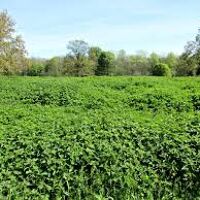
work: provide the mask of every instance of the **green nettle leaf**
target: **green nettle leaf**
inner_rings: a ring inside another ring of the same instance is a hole
[[[198,78],[135,77],[96,77],[78,78],[47,77],[43,78],[33,77],[26,78],[14,77],[1,77],[0,84],[0,199],[47,199],[114,200],[155,199],[160,200],[167,199],[193,199],[198,200],[200,196],[200,129],[199,94],[200,86]],[[92,52],[91,57],[97,60]]]

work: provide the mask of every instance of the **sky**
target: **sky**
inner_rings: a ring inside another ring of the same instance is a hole
[[[42,57],[49,58],[53,56],[64,55],[67,53],[67,44],[69,40],[79,39],[88,42],[90,46],[99,46],[103,49],[116,52],[123,48],[129,54],[133,54],[143,50],[148,53],[155,52],[161,54],[165,54],[172,51],[179,55],[182,52],[187,41],[193,40],[200,27],[200,0],[0,0],[0,10],[7,10],[16,23],[16,30],[24,38],[28,52],[30,57]]]

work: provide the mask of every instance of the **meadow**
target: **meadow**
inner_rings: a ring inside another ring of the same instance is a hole
[[[59,200],[63,199],[76,200],[172,200],[186,199],[200,200],[200,82],[200,78],[129,77],[88,77],[84,78],[46,77],[0,77],[0,199],[11,200],[15,199],[20,200],[30,199],[39,200]]]

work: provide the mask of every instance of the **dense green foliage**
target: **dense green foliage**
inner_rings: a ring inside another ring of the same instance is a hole
[[[25,56],[26,54],[25,45],[24,47],[24,42],[21,37],[21,36],[16,34],[15,25],[14,21],[12,19],[8,14],[7,11],[0,11],[0,74],[7,75],[17,74],[21,74],[25,69],[26,71],[27,64],[27,60]]]
[[[180,199],[200,199],[200,84],[200,79],[184,78],[124,77],[70,78],[37,78],[1,77],[0,84],[0,199],[39,199],[43,200],[48,199],[105,200],[111,199],[118,200],[155,199],[159,200]]]
[[[167,64],[159,63],[160,64],[156,64],[156,65],[152,67],[152,75],[157,76],[171,76],[171,71],[168,65]]]
[[[140,52],[136,54],[128,55],[122,50],[115,54],[110,51],[105,51],[98,47],[89,46],[89,44],[82,40],[74,40],[68,41],[67,49],[68,51],[65,57],[55,56],[49,59],[26,58],[27,54],[24,43],[21,36],[17,35],[15,28],[15,24],[11,17],[8,15],[7,11],[0,11],[0,75],[17,75],[40,76],[48,75],[53,76],[60,76],[64,75],[69,76],[88,76],[95,75],[99,76],[110,75],[152,75],[151,71],[155,72],[155,68],[159,66],[158,64],[161,63],[166,65],[170,68],[163,70],[167,73],[159,73],[159,76],[165,76],[169,74],[169,70],[174,76],[191,76],[200,75],[200,33],[197,34],[194,41],[188,42],[182,55],[178,56],[171,52],[166,55],[162,56],[155,53],[148,54],[144,52]],[[155,75],[157,75],[156,71]]]
[[[95,73],[95,75],[110,75],[111,69],[113,65],[114,59],[115,57],[113,53],[109,52],[101,52],[101,53],[98,58],[97,63],[97,67]]]

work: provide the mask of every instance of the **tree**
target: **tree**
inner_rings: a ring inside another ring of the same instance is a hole
[[[7,11],[2,11],[4,12],[0,12],[0,73],[5,75],[14,74],[20,74],[24,71],[27,66],[28,63],[26,57],[26,52],[24,42],[21,37],[22,36],[16,35],[15,27],[14,29],[15,24],[11,17],[8,15]]]
[[[109,75],[110,73],[110,71],[113,66],[113,62],[115,58],[115,56],[112,52],[106,51],[108,52],[103,51],[100,55],[98,59],[98,63],[97,68],[95,72],[95,75],[101,76],[102,75]]]
[[[171,70],[172,74],[175,75],[176,73],[176,69],[178,62],[178,58],[173,52],[169,52],[171,53],[168,53],[166,57],[163,59],[163,63],[167,64]]]
[[[171,76],[171,71],[168,65],[166,64],[165,64],[162,63],[158,64],[153,67],[152,68],[152,75],[157,76]]]
[[[199,74],[200,64],[200,29],[199,29],[194,41],[190,41],[186,44],[184,53],[181,56],[179,60],[178,67],[177,65],[177,70],[176,70],[178,75],[183,75],[181,74],[188,75],[194,75]]]
[[[126,56],[126,52],[124,50],[120,50],[117,55],[117,57],[115,61],[115,67],[114,71],[115,75],[128,75],[129,60],[127,54]]]
[[[187,53],[183,53],[179,58],[177,62],[176,68],[175,70],[175,74],[178,76],[193,76],[197,74],[198,76],[198,66],[196,60],[192,57],[188,56],[188,54]]]
[[[74,41],[69,41],[68,45],[67,47],[70,52],[68,53],[77,60],[80,60],[82,56],[83,57],[86,56],[88,53],[89,48],[88,44],[84,41],[80,40],[72,40]]]
[[[100,56],[102,52],[101,48],[97,47],[90,47],[89,49],[88,56],[89,54],[89,59],[95,62],[97,62],[99,57]]]
[[[87,66],[86,65],[87,61],[86,63],[87,58],[86,57],[88,53],[89,47],[87,43],[81,40],[72,40],[74,41],[70,41],[67,47],[70,52],[69,53],[67,56],[68,59],[65,60],[70,60],[71,65],[72,63],[73,69],[71,71],[71,75],[79,76],[83,76],[85,73],[84,74],[84,70]]]
[[[177,64],[177,57],[173,52],[169,52],[171,53],[168,53],[165,59],[165,63],[169,66],[169,68],[173,70],[176,66]]]
[[[58,76],[62,74],[63,68],[64,58],[60,57],[54,57],[52,58],[46,62],[45,69],[45,73],[49,75]]]
[[[23,75],[34,76],[40,76],[44,74],[45,68],[46,60],[37,58],[33,58],[29,59],[29,64],[27,69],[22,72]]]
[[[154,53],[151,53],[149,58],[150,64],[152,67],[160,63],[160,56],[157,54],[153,52]]]
[[[99,56],[100,56],[102,52],[101,48],[97,47],[90,47],[89,49],[88,56],[89,61],[88,59],[88,61],[91,67],[92,72],[91,72],[93,76],[97,68]]]
[[[81,61],[79,62],[76,60],[71,56],[67,55],[64,59],[63,68],[62,72],[64,75],[73,76],[83,76],[94,75],[94,62],[86,57],[82,57]],[[78,69],[77,67],[78,64]]]
[[[200,66],[199,66],[196,71],[196,75],[199,76],[200,74]]]
[[[146,54],[142,53],[140,53],[142,54],[132,55],[129,57],[130,63],[131,74],[134,75],[149,75],[150,71],[150,67],[148,59],[146,56]]]

